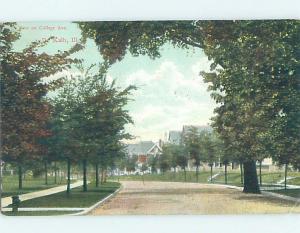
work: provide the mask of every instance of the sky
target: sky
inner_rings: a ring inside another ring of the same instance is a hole
[[[136,138],[132,141],[151,140],[155,142],[165,137],[165,133],[171,130],[181,130],[184,125],[206,125],[210,123],[210,119],[213,115],[213,110],[216,106],[215,102],[211,99],[210,94],[207,90],[207,85],[199,74],[202,71],[209,71],[209,67],[210,63],[202,50],[193,48],[187,49],[176,48],[171,45],[167,44],[161,48],[161,57],[154,60],[146,56],[133,57],[129,52],[122,61],[116,63],[109,68],[107,76],[109,81],[115,79],[118,86],[123,88],[131,84],[138,87],[131,97],[133,100],[126,106],[135,124],[126,126],[126,130]],[[76,24],[69,22],[38,22],[30,23],[18,23],[21,28],[21,38],[14,45],[15,50],[19,50],[29,45],[31,42],[52,36],[57,37],[40,50],[49,53],[54,53],[59,50],[63,51],[75,44],[76,40],[79,41],[81,36],[80,31]],[[97,64],[103,60],[93,40],[88,40],[84,49],[73,55],[73,57],[82,58],[86,67],[92,64]],[[56,75],[69,75],[75,72],[73,69]]]

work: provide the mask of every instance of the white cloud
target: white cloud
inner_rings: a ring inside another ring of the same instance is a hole
[[[192,65],[185,70],[180,70],[172,61],[165,61],[153,72],[147,72],[142,69],[130,74],[126,78],[126,85],[132,84],[137,85],[139,89],[134,96],[135,101],[130,104],[129,108],[135,124],[127,127],[130,133],[136,136],[143,140],[157,140],[162,137],[166,131],[176,129],[180,130],[184,124],[192,124],[203,125],[208,123],[213,112],[214,102],[210,99],[209,94],[206,90],[207,86],[199,75],[199,70],[209,70],[210,63],[205,59],[201,59],[200,61]]]
[[[199,72],[202,71],[208,72],[210,71],[210,67],[212,62],[207,59],[209,58],[205,57],[201,57],[203,58],[200,58],[198,62],[197,62],[191,66],[193,74],[195,75],[199,75]]]

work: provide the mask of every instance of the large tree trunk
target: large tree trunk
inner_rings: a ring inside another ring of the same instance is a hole
[[[243,169],[243,163],[240,163],[240,170],[241,176],[240,174],[241,178],[241,184],[244,184]]]
[[[96,187],[99,187],[99,167],[98,163],[96,163],[95,168],[96,171],[95,178]]]
[[[248,193],[260,193],[260,189],[259,187],[257,173],[256,168],[256,164],[254,160],[252,160],[244,162],[244,187],[243,192]]]
[[[87,161],[85,158],[83,161],[83,192],[86,192],[87,190]]]
[[[261,187],[262,185],[262,160],[260,160],[259,163],[259,183]]]
[[[225,184],[229,183],[228,182],[227,171],[228,163],[226,163],[224,164],[225,170]]]
[[[23,188],[23,183],[22,180],[23,182],[22,177],[23,179],[22,174],[22,168],[21,164],[18,164],[18,188],[21,189]]]
[[[186,168],[184,167],[183,171],[184,169],[184,175],[185,183],[187,181],[186,174]]]
[[[287,175],[288,167],[288,163],[286,163],[285,166],[285,172],[284,185],[285,191],[287,188]]]
[[[67,160],[67,194],[70,194],[71,188],[70,186],[71,182],[71,161],[69,157]]]
[[[47,161],[44,162],[45,176],[45,185],[48,185],[48,174],[47,176],[48,172],[48,166]]]

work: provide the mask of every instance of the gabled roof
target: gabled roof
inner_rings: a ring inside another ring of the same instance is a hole
[[[162,148],[157,144],[155,144],[148,150],[147,154],[150,153],[151,153],[151,152],[155,147],[161,152],[162,152]]]
[[[127,150],[129,154],[141,155],[141,154],[145,155],[150,151],[151,151],[153,147],[156,144],[151,141],[141,141],[141,142],[134,144],[128,144],[127,146]]]
[[[182,132],[180,131],[169,131],[168,142],[178,144],[180,144],[182,136]]]

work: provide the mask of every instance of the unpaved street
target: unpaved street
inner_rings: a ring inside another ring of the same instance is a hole
[[[268,197],[261,195],[245,194],[238,190],[223,187],[215,185],[190,183],[168,182],[151,182],[131,181],[122,181],[123,189],[114,197],[103,205],[92,211],[90,215],[122,215],[131,214],[133,215],[148,214],[154,215],[159,214],[243,214],[260,213],[300,213],[300,203],[287,202],[276,198]]]

